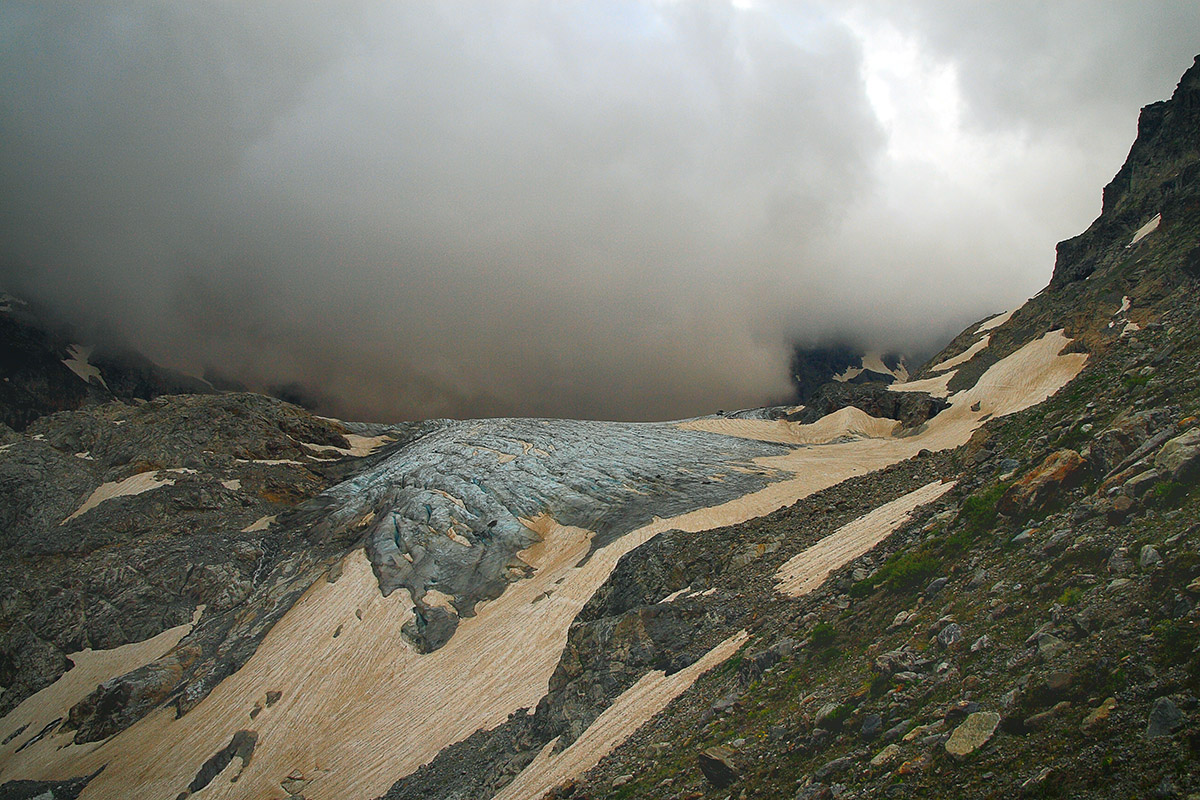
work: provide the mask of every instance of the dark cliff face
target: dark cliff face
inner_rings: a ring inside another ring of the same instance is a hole
[[[1163,222],[1178,221],[1194,222],[1200,218],[1200,55],[1183,76],[1170,100],[1150,104],[1142,110],[1138,125],[1138,134],[1125,163],[1104,190],[1101,216],[1082,234],[1059,243],[1051,288],[1057,288],[1086,278],[1099,269],[1120,259],[1123,248],[1141,227],[1160,213]]]

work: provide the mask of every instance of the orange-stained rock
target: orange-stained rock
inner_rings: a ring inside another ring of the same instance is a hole
[[[1018,516],[1042,509],[1059,497],[1062,490],[1074,485],[1082,478],[1084,462],[1080,454],[1073,450],[1065,449],[1051,454],[1036,468],[1032,470],[1006,491],[997,504],[997,510],[1008,516]]]

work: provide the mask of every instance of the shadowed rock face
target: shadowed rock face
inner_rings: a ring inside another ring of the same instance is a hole
[[[1051,288],[1059,288],[1071,282],[1085,279],[1100,269],[1112,265],[1125,256],[1124,249],[1136,231],[1156,214],[1161,213],[1164,224],[1195,218],[1197,189],[1200,184],[1200,56],[1183,76],[1170,100],[1153,103],[1143,108],[1138,124],[1138,136],[1125,163],[1103,191],[1103,212],[1084,233],[1059,244]]]
[[[872,416],[899,420],[906,429],[916,427],[931,419],[948,406],[948,402],[924,392],[889,392],[884,383],[843,383],[834,381],[825,384],[810,399],[802,411],[797,414],[789,415],[788,419],[805,423],[813,423],[825,416],[846,407],[854,406]]]
[[[459,616],[472,616],[477,602],[498,597],[510,581],[525,576],[529,568],[517,555],[539,539],[522,521],[548,514],[560,523],[595,531],[592,550],[651,520],[725,502],[767,485],[773,473],[751,463],[755,457],[786,453],[786,447],[683,429],[671,424],[639,424],[580,421],[505,419],[448,423],[401,450],[379,465],[328,492],[334,508],[329,521],[337,527],[373,514],[367,550],[385,595],[403,587],[409,590],[419,613],[406,633],[421,650],[434,650],[450,637]],[[453,613],[425,602],[430,590],[452,596]]]
[[[862,347],[847,342],[813,347],[795,346],[792,353],[790,369],[795,390],[795,401],[807,405],[831,382],[838,385],[851,384],[869,384],[886,385],[894,382],[909,369],[908,365],[920,363],[924,357],[913,354],[889,353],[881,354],[877,363],[871,368],[872,359]],[[879,371],[880,366],[888,372]]]

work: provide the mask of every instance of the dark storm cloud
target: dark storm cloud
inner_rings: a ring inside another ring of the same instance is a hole
[[[114,326],[155,358],[193,369],[207,363],[260,384],[300,381],[336,398],[347,413],[371,417],[520,414],[651,418],[761,403],[787,394],[787,344],[841,330],[872,342],[926,343],[931,333],[1018,301],[1048,279],[1054,241],[1083,229],[1120,157],[1093,164],[1082,124],[1050,119],[1053,107],[1122,126],[1127,148],[1138,105],[1166,95],[1190,58],[1162,56],[1161,37],[1182,38],[1187,7],[1156,22],[1138,6],[1073,9],[1080,43],[1127,31],[1126,51],[1156,53],[1121,77],[1113,91],[1085,80],[1098,52],[1057,52],[1035,35],[1058,36],[1062,18],[1030,10],[967,14],[925,4],[845,9],[839,4],[734,7],[721,3],[517,3],[285,4],[6,4],[0,8],[0,197],[5,282],[53,301],[82,322]],[[917,63],[923,79],[950,74],[963,105],[961,125],[922,130],[919,93],[903,98],[882,42],[923,48]],[[997,76],[999,62],[1010,49],[1038,69]],[[1066,211],[1038,185],[1044,180],[1078,196]],[[880,86],[890,89],[901,118],[881,113]],[[930,147],[904,150],[903,135]]]

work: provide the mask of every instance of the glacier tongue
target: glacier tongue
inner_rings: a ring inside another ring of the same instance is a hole
[[[528,576],[529,568],[517,554],[540,540],[527,521],[547,513],[562,524],[595,531],[591,551],[651,520],[725,502],[759,489],[786,474],[754,464],[754,459],[788,452],[782,446],[700,431],[682,430],[673,423],[628,423],[534,419],[448,421],[369,470],[329,491],[336,525],[370,519],[367,550],[384,596],[402,587],[409,589],[417,611],[404,633],[422,651],[436,650],[452,635],[459,618],[473,616],[476,603],[497,598],[511,581]]]

